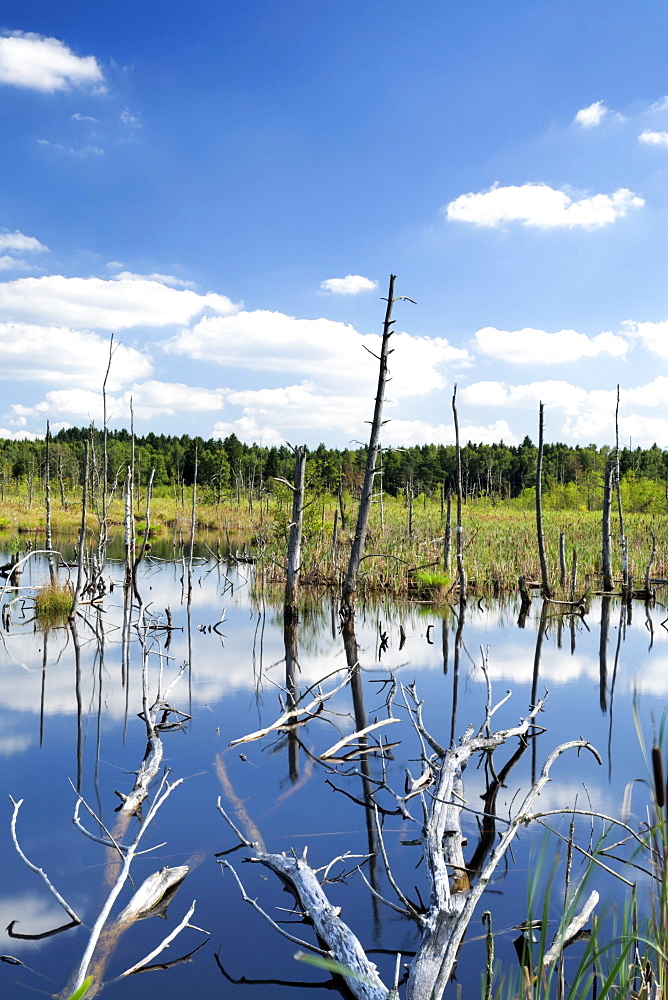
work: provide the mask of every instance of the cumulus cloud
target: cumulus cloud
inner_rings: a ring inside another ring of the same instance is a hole
[[[467,222],[477,226],[495,228],[504,223],[516,221],[527,227],[540,229],[569,228],[595,229],[613,222],[627,215],[630,209],[640,207],[645,203],[643,199],[626,188],[620,188],[611,195],[597,194],[576,200],[564,190],[557,190],[544,183],[527,183],[520,186],[493,186],[484,192],[462,194],[445,207],[448,220]]]
[[[588,390],[561,380],[546,380],[520,385],[512,385],[499,381],[485,381],[472,384],[461,391],[460,398],[465,405],[524,409],[536,415],[540,400],[545,404],[548,430],[550,439],[576,443],[584,441],[600,444],[610,443],[615,437],[616,389],[600,389]],[[668,377],[659,376],[647,384],[620,391],[619,432],[621,441],[632,438],[634,445],[649,446],[656,442],[662,447],[668,446],[668,419],[662,415],[668,390]]]
[[[104,78],[97,60],[92,56],[79,57],[59,39],[17,31],[0,36],[0,83],[49,93],[77,88],[93,89],[98,92],[104,92]]]
[[[112,279],[68,277],[50,275],[37,278],[22,278],[0,284],[0,312],[18,321],[63,325],[72,328],[117,330],[140,326],[159,327],[188,323],[195,317],[208,312],[224,316],[238,308],[225,296],[214,293],[199,294],[189,289],[174,289],[153,278],[118,276]]]
[[[14,440],[35,440],[42,436],[35,433],[23,430],[14,431],[1,427],[0,428],[0,438]]]
[[[647,129],[642,132],[638,137],[639,142],[650,145],[664,146],[668,146],[668,132],[664,131],[655,131]]]
[[[588,128],[598,126],[608,112],[608,110],[602,101],[598,101],[588,106],[579,110],[575,116],[574,121],[583,127]]]
[[[333,430],[348,437],[354,437],[370,416],[371,400],[363,395],[325,394],[312,381],[273,389],[226,391],[226,404],[242,407],[242,416],[233,422],[215,424],[215,436],[226,436],[233,431],[244,441],[261,440],[253,434],[259,434],[263,443],[275,444],[300,433],[317,429],[325,435]]]
[[[31,269],[31,264],[25,259],[14,255],[18,253],[40,253],[49,250],[36,237],[27,236],[16,229],[15,233],[0,232],[0,270]]]
[[[115,280],[125,279],[135,281],[148,281],[157,282],[174,287],[181,288],[195,289],[196,286],[194,282],[188,280],[180,279],[174,276],[155,272],[150,274],[143,275],[128,271],[122,271],[114,276]],[[106,266],[113,267],[112,262]]]
[[[615,357],[624,357],[629,346],[627,339],[609,332],[604,332],[592,338],[572,330],[563,330],[555,333],[529,328],[513,331],[503,331],[489,326],[478,331],[474,337],[475,348],[480,354],[517,364],[548,364],[571,363],[586,357],[595,357],[603,354]]]
[[[0,232],[0,251],[35,252],[43,252],[49,249],[34,237],[25,235],[18,230],[12,233],[8,232]]]
[[[408,446],[422,444],[426,442],[437,444],[455,444],[454,424],[432,423],[427,421],[398,419],[390,421],[383,429],[383,444],[393,446]],[[507,444],[518,444],[520,439],[511,429],[506,420],[500,419],[488,424],[477,424],[463,422],[459,427],[460,441],[490,444],[502,441]]]
[[[8,322],[0,324],[0,379],[16,381],[34,380],[86,388],[100,387],[109,359],[109,340],[94,332],[81,331],[63,327]],[[108,387],[112,390],[126,384],[133,379],[144,377],[152,371],[152,365],[148,356],[135,349],[117,342],[111,366]]]
[[[188,329],[184,329],[164,346],[169,353],[183,354],[195,359],[254,371],[297,372],[314,379],[327,391],[339,392],[343,386],[365,393],[377,377],[377,361],[368,351],[379,354],[381,339],[377,334],[361,335],[350,325],[322,318],[313,320],[299,319],[282,313],[260,310],[252,312],[244,311],[230,316],[207,316]],[[453,347],[445,338],[414,337],[406,333],[397,333],[392,339],[390,396],[424,393],[444,385],[442,365],[467,363],[470,359],[467,351]]]
[[[107,411],[110,422],[129,420],[131,403],[135,419],[151,420],[155,418],[189,413],[216,412],[222,410],[224,403],[224,391],[207,389],[180,383],[172,383],[150,380],[143,383],[133,383],[123,393],[107,393]],[[75,423],[92,421],[101,422],[103,415],[103,398],[101,392],[84,388],[65,388],[47,392],[44,399],[35,405],[14,404],[11,408],[12,423],[17,423],[46,418],[64,418]]]
[[[588,398],[588,392],[563,380],[543,380],[522,385],[512,386],[500,381],[480,381],[463,388],[460,394],[461,401],[468,406],[480,406],[524,408],[536,409],[538,403],[542,401],[548,409],[557,409],[568,413],[577,414]]]
[[[31,267],[30,263],[26,260],[8,255],[2,255],[0,258],[0,271],[23,269],[30,269]]]
[[[367,291],[373,290],[378,286],[378,282],[359,275],[354,275],[350,274],[343,278],[333,278],[324,280],[320,285],[320,291],[331,294],[350,295],[355,295]]]
[[[627,321],[623,324],[624,332],[629,336],[641,342],[644,347],[653,354],[663,359],[668,359],[668,320],[654,322],[643,322]]]

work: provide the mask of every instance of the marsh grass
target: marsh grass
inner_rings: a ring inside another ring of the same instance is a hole
[[[48,628],[63,624],[67,622],[73,604],[73,590],[69,583],[62,584],[56,581],[42,586],[37,592],[35,598],[35,613],[37,621],[40,626]]]
[[[495,995],[510,1000],[601,1000],[612,997],[627,1000],[664,1000],[668,995],[668,847],[667,794],[664,764],[668,739],[668,725],[665,715],[653,737],[652,749],[647,750],[636,705],[634,716],[640,746],[647,768],[647,778],[630,782],[625,791],[619,823],[601,819],[602,827],[598,842],[590,850],[583,874],[576,885],[560,883],[558,866],[546,838],[534,862],[528,889],[527,926],[533,920],[537,931],[525,935],[524,950],[518,950],[520,968],[504,978]],[[598,915],[591,918],[591,928],[572,949],[564,949],[558,961],[545,970],[542,964],[554,933],[547,934],[550,914],[560,910],[557,934],[562,932],[581,908],[592,884],[597,884],[603,899],[610,894],[604,890],[615,871],[628,882],[624,898],[616,905],[603,905]],[[633,798],[642,799],[632,813]]]
[[[448,592],[455,578],[454,565],[455,531],[452,527],[449,559],[447,555],[445,514],[439,499],[422,494],[413,498],[385,496],[372,506],[366,550],[360,568],[359,592],[376,591],[423,599],[427,582],[422,573],[443,574],[449,584],[438,582],[437,596]],[[495,501],[483,498],[463,504],[463,536],[464,560],[471,594],[499,596],[516,591],[520,575],[531,583],[541,579],[530,490],[515,500]],[[247,539],[248,553],[265,563],[267,580],[283,581],[292,496],[280,481],[258,498],[227,496],[217,503],[196,501],[196,528],[220,538],[224,546],[229,535]],[[601,513],[560,496],[558,490],[547,490],[543,522],[551,584],[558,598],[570,597],[570,571],[574,549],[577,554],[576,596],[601,585]],[[347,519],[342,523],[338,498],[324,491],[307,491],[301,577],[302,585],[340,587],[347,565],[354,531],[357,500],[348,493],[342,500]],[[661,579],[668,578],[668,515],[645,482],[625,516],[629,566],[636,588],[641,588],[655,537],[657,550],[651,576]],[[189,535],[192,493],[188,488],[176,495],[173,489],[163,487],[156,489],[151,506],[151,536]],[[37,493],[30,508],[24,500],[13,498],[0,505],[0,536],[43,532],[44,509]],[[73,500],[66,509],[54,505],[53,526],[57,533],[77,532],[80,515],[79,505]],[[612,519],[613,573],[617,580],[622,577],[618,527]],[[123,524],[122,500],[116,496],[110,505],[109,518],[112,529]],[[569,576],[561,587],[559,551],[562,533]],[[145,526],[143,492],[138,496],[135,521],[139,533]],[[94,536],[98,526],[94,509],[87,523]]]

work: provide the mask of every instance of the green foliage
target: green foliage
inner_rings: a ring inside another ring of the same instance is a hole
[[[435,570],[420,570],[415,575],[416,582],[425,587],[432,589],[449,587],[452,583],[449,575],[443,572]]]
[[[56,582],[45,585],[38,590],[35,599],[35,611],[38,622],[44,627],[52,627],[66,622],[72,607],[73,597],[72,589],[69,585]]]

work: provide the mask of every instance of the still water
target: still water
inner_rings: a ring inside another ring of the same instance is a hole
[[[419,776],[419,744],[408,717],[407,697],[399,686],[392,711],[397,720],[369,736],[388,745],[384,772],[379,754],[328,765],[319,755],[365,723],[385,719],[392,678],[413,688],[424,705],[424,724],[442,746],[483,721],[489,681],[494,704],[511,694],[492,719],[497,730],[516,725],[538,699],[547,697],[539,721],[544,730],[516,762],[497,798],[497,813],[504,817],[558,743],[583,737],[597,747],[604,764],[571,750],[556,763],[538,804],[541,811],[577,804],[616,817],[627,785],[647,775],[633,713],[649,745],[661,722],[668,686],[666,608],[635,604],[631,614],[614,600],[594,600],[585,617],[560,617],[536,600],[522,628],[515,603],[469,602],[461,623],[452,609],[383,601],[358,607],[356,633],[361,682],[354,704],[350,685],[343,684],[317,715],[296,730],[277,729],[252,742],[230,743],[273,724],[284,712],[290,686],[281,608],[259,585],[253,566],[214,560],[204,546],[193,568],[190,601],[184,565],[168,547],[155,550],[141,570],[138,587],[150,627],[143,633],[151,698],[168,687],[169,724],[162,733],[164,763],[143,811],[145,815],[165,769],[176,786],[147,828],[131,872],[135,888],[163,866],[190,868],[163,921],[155,916],[135,922],[108,941],[103,961],[104,997],[168,999],[194,995],[277,1000],[301,995],[301,985],[311,983],[308,997],[324,997],[328,973],[295,960],[296,948],[242,900],[238,884],[220,860],[231,863],[249,894],[274,920],[299,938],[310,934],[291,912],[291,899],[271,872],[243,863],[245,849],[224,855],[239,842],[215,805],[219,799],[240,830],[259,832],[269,852],[304,851],[316,869],[347,853],[364,857],[374,846],[375,831],[363,806],[365,779],[384,780],[403,795],[407,769]],[[117,809],[130,790],[146,749],[138,604],[123,606],[122,563],[111,560],[104,575],[117,584],[98,610],[84,606],[76,629],[39,630],[33,620],[28,588],[12,592],[11,619],[0,632],[2,795],[0,812],[3,876],[0,892],[0,926],[24,935],[40,935],[70,921],[42,880],[19,858],[10,833],[13,801],[23,800],[16,824],[17,841],[30,862],[41,869],[83,924],[36,941],[3,933],[1,952],[22,962],[0,964],[1,997],[68,995],[92,929],[119,869],[113,851],[85,836],[71,821],[79,794],[81,823],[100,840],[120,829]],[[412,923],[374,899],[358,872],[341,882],[338,877],[360,863],[351,857],[330,870],[326,890],[391,985],[397,950],[409,961],[418,941]],[[527,917],[527,885],[548,834],[536,824],[522,831],[480,905],[494,915],[497,957],[506,970],[516,967],[511,928]],[[296,632],[296,686],[300,694],[319,681],[330,692],[346,680],[346,656],[334,600],[327,595],[305,610]],[[385,792],[384,840],[395,878],[409,897],[426,899],[423,866],[418,866],[418,826],[396,812]],[[456,972],[465,997],[479,995],[484,946],[479,912],[469,927]],[[464,775],[467,801],[480,811],[485,771],[472,759]],[[181,922],[194,902],[190,923],[141,973],[117,978],[151,953]],[[44,583],[49,571],[39,556],[24,567],[21,589]],[[474,812],[462,814],[467,857],[476,850],[479,820]],[[593,879],[604,901],[621,898],[619,884],[602,873]],[[381,864],[364,868],[383,896],[395,898]],[[516,740],[494,755],[496,773],[517,748]],[[632,807],[641,815],[647,792],[638,784]],[[121,832],[125,844],[135,835],[138,820],[130,818]],[[126,906],[134,891],[127,884],[111,916]],[[556,837],[548,842],[550,858],[562,849]],[[419,799],[409,803],[413,817],[421,819]],[[569,821],[549,820],[563,832]],[[559,917],[556,897],[550,915]]]

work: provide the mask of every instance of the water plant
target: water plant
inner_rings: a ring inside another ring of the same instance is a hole
[[[56,580],[39,588],[35,597],[35,612],[38,623],[44,627],[51,627],[65,623],[70,615],[73,599],[73,592],[70,583],[62,583]]]

